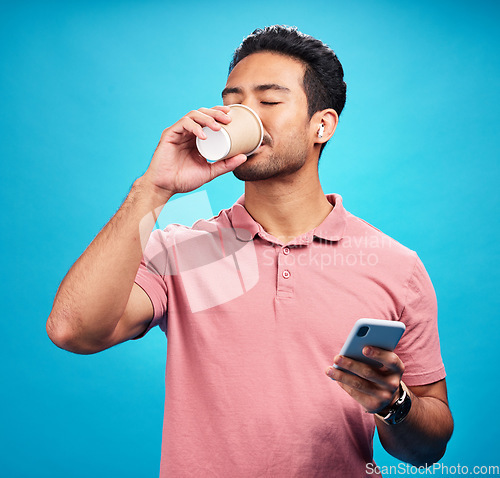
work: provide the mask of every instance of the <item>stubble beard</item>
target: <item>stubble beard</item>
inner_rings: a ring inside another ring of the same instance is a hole
[[[243,181],[257,181],[286,176],[294,173],[303,167],[307,158],[307,150],[305,136],[300,141],[296,140],[284,151],[280,153],[272,151],[265,160],[259,158],[253,163],[251,157],[233,171],[234,176]],[[266,154],[265,150],[257,154]]]

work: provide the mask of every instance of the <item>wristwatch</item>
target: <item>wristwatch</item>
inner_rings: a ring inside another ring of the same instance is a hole
[[[393,425],[400,423],[405,419],[409,412],[411,408],[411,400],[410,395],[406,386],[402,381],[399,389],[400,397],[391,407],[389,411],[384,417],[384,415],[376,414],[380,417],[388,424]]]

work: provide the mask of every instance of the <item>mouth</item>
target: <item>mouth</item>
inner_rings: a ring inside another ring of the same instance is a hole
[[[254,151],[255,152],[248,157],[251,158],[259,154],[263,149],[266,145],[262,144]]]

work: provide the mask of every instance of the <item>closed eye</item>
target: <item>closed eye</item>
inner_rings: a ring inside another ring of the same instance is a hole
[[[268,105],[276,105],[281,103],[279,102],[266,102],[262,101],[261,104]]]

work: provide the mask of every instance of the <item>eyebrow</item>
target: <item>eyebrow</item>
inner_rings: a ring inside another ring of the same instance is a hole
[[[253,91],[261,91],[274,90],[286,92],[290,92],[290,89],[284,86],[272,83],[274,84],[263,84],[253,87]],[[226,87],[222,92],[222,97],[232,93],[237,94],[241,94],[243,90],[239,87]]]

